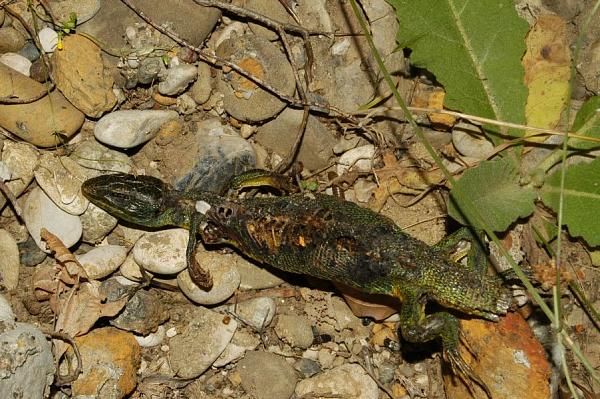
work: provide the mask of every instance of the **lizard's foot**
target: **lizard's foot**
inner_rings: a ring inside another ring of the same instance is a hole
[[[211,275],[209,271],[202,268],[198,262],[193,257],[188,263],[188,270],[191,280],[199,287],[205,290],[210,290],[213,286],[213,280]]]

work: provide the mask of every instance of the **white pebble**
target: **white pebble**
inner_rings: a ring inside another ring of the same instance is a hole
[[[19,54],[15,53],[5,53],[0,56],[0,62],[9,67],[26,76],[30,76],[30,69],[32,64],[31,61]]]
[[[161,344],[164,339],[165,335],[165,328],[161,325],[158,327],[156,332],[149,334],[145,336],[134,335],[136,340],[141,347],[153,347]]]
[[[27,229],[39,248],[48,253],[50,252],[47,247],[45,242],[42,242],[40,235],[41,228],[45,228],[59,238],[66,247],[70,247],[79,241],[82,234],[82,225],[79,217],[65,212],[55,205],[53,201],[38,187],[31,190],[23,208],[23,216]]]
[[[163,124],[178,118],[177,112],[166,110],[123,110],[113,112],[102,117],[97,123],[94,129],[94,134],[97,140],[105,144],[116,147],[125,149],[134,147],[151,139],[157,134]]]
[[[133,251],[134,260],[139,265],[145,269],[153,273],[164,274],[174,274],[179,272],[187,267],[186,256],[186,251],[189,233],[186,229],[177,228],[177,229],[164,230],[156,232],[147,233],[140,238],[134,246]]]
[[[128,251],[126,247],[115,245],[105,245],[94,248],[86,253],[81,255],[75,256],[85,270],[90,279],[99,279],[108,276],[118,269],[125,259]]]
[[[11,322],[15,321],[16,317],[14,313],[10,304],[3,295],[0,294],[0,322]]]
[[[171,338],[177,335],[177,332],[176,327],[170,327],[166,332],[166,336],[169,338]]]
[[[51,53],[55,51],[58,43],[58,33],[50,28],[47,27],[42,29],[38,32],[38,37],[43,50],[47,53]]]
[[[11,290],[16,289],[18,284],[19,272],[20,265],[19,250],[16,241],[10,233],[4,229],[0,229],[0,253],[2,257],[2,261],[0,261],[0,285],[3,285],[6,289]]]
[[[346,152],[338,159],[337,172],[339,176],[343,175],[348,170],[368,172],[371,171],[373,163],[373,158],[375,151],[374,145],[368,144],[370,145],[361,146],[350,150]]]
[[[176,95],[182,93],[187,88],[189,84],[197,78],[197,67],[189,64],[182,64],[169,68],[166,72],[164,79],[158,84],[158,90],[160,94],[168,96]]]

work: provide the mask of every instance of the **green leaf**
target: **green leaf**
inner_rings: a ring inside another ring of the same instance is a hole
[[[448,211],[451,216],[462,224],[471,225],[478,229],[483,229],[483,221],[478,218],[482,216],[493,231],[505,231],[509,225],[520,217],[525,217],[531,214],[534,208],[534,200],[536,196],[534,190],[526,188],[520,186],[517,171],[513,164],[505,159],[490,161],[483,161],[477,167],[467,170],[451,190]],[[470,207],[468,203],[474,203],[477,210]]]
[[[576,133],[590,137],[600,138],[600,96],[595,96],[586,101],[578,112],[575,118],[572,129]],[[569,146],[574,149],[585,150],[600,146],[600,143],[578,139],[569,139]]]
[[[518,123],[525,123],[524,112],[527,94],[524,84],[524,69],[520,62],[525,50],[524,39],[528,30],[528,24],[516,14],[513,0],[387,0],[395,7],[399,23],[398,40],[400,47],[412,48],[411,61],[414,65],[428,69],[446,89],[445,107],[480,116]],[[494,143],[498,144],[501,140],[496,133],[501,129],[491,125],[484,125]],[[523,136],[523,131],[509,130],[507,134],[517,137]]]
[[[596,218],[600,213],[600,157],[589,163],[583,163],[569,166],[566,172],[563,196],[564,200],[563,207],[563,221],[567,226],[571,235],[583,237],[586,242],[592,246],[600,246],[600,224]],[[560,170],[549,176],[541,190],[542,201],[556,212],[558,212],[559,205],[560,181]]]

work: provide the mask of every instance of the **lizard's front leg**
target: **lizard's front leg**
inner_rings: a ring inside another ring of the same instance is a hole
[[[421,343],[440,338],[442,342],[444,358],[450,365],[454,373],[464,380],[470,391],[473,392],[472,380],[479,385],[491,399],[490,392],[486,384],[476,375],[468,364],[464,360],[459,352],[460,330],[459,320],[454,316],[446,312],[439,312],[428,315],[425,314],[425,310],[426,300],[425,296],[419,293],[411,293],[404,296],[400,314],[400,329],[402,337],[407,341],[413,343]]]

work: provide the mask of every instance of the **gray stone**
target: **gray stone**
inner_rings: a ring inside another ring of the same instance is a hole
[[[31,62],[33,62],[40,58],[40,52],[32,41],[28,41],[24,46],[18,53],[19,54],[27,59]]]
[[[319,363],[314,360],[306,358],[301,358],[295,363],[294,367],[304,378],[308,378],[320,372],[321,370]]]
[[[157,330],[159,326],[168,320],[169,316],[168,312],[155,290],[148,291],[138,290],[127,303],[123,309],[116,318],[110,320],[110,324],[118,328],[143,335],[147,335]]]
[[[309,320],[304,317],[296,315],[279,315],[275,329],[277,336],[285,342],[294,347],[305,349],[311,346],[314,340],[313,332]]]
[[[231,318],[202,307],[195,307],[190,309],[187,327],[181,333],[170,339],[169,363],[177,375],[184,378],[195,378],[204,372],[218,358],[232,338],[237,326],[237,322]]]
[[[267,40],[254,35],[246,35],[223,41],[216,51],[217,55],[238,65],[242,65],[264,81],[285,95],[292,95],[295,90],[295,81],[292,68],[284,54],[273,44]],[[233,71],[223,74],[221,70],[218,82],[219,91],[224,95],[223,106],[227,113],[239,120],[247,122],[258,122],[272,117],[282,110],[286,104],[277,97],[261,88],[252,82]]]
[[[176,111],[160,110],[124,110],[120,111],[116,111],[106,115],[99,120],[94,129],[94,134],[97,140],[105,144],[125,149],[135,147],[153,138],[158,132],[161,126],[167,122],[177,119],[178,115]]]
[[[0,357],[2,361],[2,377],[0,381],[0,391],[3,397],[9,398],[47,398],[50,393],[50,387],[54,378],[54,363],[51,348],[43,333],[33,325],[25,323],[1,323],[0,334]]]
[[[194,100],[198,104],[203,104],[209,100],[212,90],[212,85],[211,68],[209,64],[203,62],[199,62],[197,70],[197,78],[190,90],[190,94]]]
[[[7,167],[11,175],[11,180],[5,183],[15,197],[19,197],[34,178],[34,171],[38,164],[39,153],[29,144],[16,142],[6,140],[4,143],[1,155],[3,164]],[[0,210],[6,202],[4,195],[0,196]]]
[[[494,145],[485,138],[480,128],[476,126],[466,123],[459,123],[452,129],[452,141],[454,146],[462,155],[478,159],[486,159],[494,150]]]
[[[241,384],[247,394],[256,399],[288,399],[292,396],[297,381],[297,377],[293,368],[288,364],[284,358],[272,353],[259,351],[247,352],[245,356],[238,364],[237,369],[241,378]]]
[[[184,294],[191,300],[196,303],[204,305],[213,305],[224,301],[231,297],[240,284],[240,276],[232,260],[232,255],[226,255],[213,251],[205,251],[198,248],[196,255],[198,261],[204,268],[210,272],[213,280],[213,287],[208,291],[196,286],[191,279],[187,270],[185,270],[178,274],[177,280],[178,285]]]
[[[41,228],[45,228],[59,238],[66,247],[70,247],[79,241],[82,234],[82,226],[79,217],[67,213],[57,207],[54,203],[40,188],[36,187],[29,194],[25,202],[23,209],[23,218],[29,232],[35,241],[39,248],[48,253],[46,243],[41,240],[40,233]]]
[[[268,269],[255,265],[239,255],[236,255],[236,266],[240,275],[241,280],[240,285],[240,290],[257,290],[275,287],[285,282],[282,278],[274,274]]]
[[[189,236],[188,230],[179,228],[150,232],[143,235],[135,244],[132,252],[136,263],[145,269],[153,273],[164,274],[169,275],[178,273],[187,267],[186,256],[186,249]]]
[[[114,229],[118,222],[117,219],[102,209],[91,203],[90,204],[84,213],[80,215],[81,222],[83,231],[82,236],[82,240],[85,242],[94,244],[99,242]]]
[[[35,266],[43,262],[47,255],[38,247],[36,243],[31,236],[28,236],[27,240],[23,242],[19,242],[18,245],[20,256],[20,262],[23,266],[30,267]]]
[[[111,245],[104,245],[92,249],[84,254],[75,256],[84,269],[90,279],[101,279],[111,274],[120,267],[127,255],[128,250],[125,246]]]
[[[4,229],[0,229],[0,253],[2,256],[0,260],[0,285],[4,286],[9,291],[17,288],[18,282],[20,264],[19,257],[19,251],[17,243],[10,233]]]
[[[303,111],[287,108],[273,120],[259,127],[255,136],[256,141],[266,147],[271,149],[283,157],[287,156],[296,139],[297,132],[302,120]],[[301,146],[297,156],[297,160],[303,163],[304,166],[310,170],[315,170],[320,169],[328,165],[330,159],[333,155],[332,148],[336,145],[337,140],[332,133],[315,117],[309,116],[308,122],[306,128]]]
[[[179,94],[185,91],[188,86],[197,76],[197,67],[189,64],[181,64],[176,66],[175,66],[168,69],[158,85],[158,90],[160,94],[171,96]]]
[[[87,174],[91,177],[96,176],[110,172],[130,173],[133,168],[133,162],[126,154],[112,149],[100,143],[92,137],[88,139],[84,140],[78,144],[74,151],[70,156],[80,165],[87,169]]]
[[[234,313],[239,319],[257,331],[263,331],[271,323],[276,311],[276,303],[272,298],[266,297],[260,297],[252,299],[237,304],[228,306],[230,312]]]
[[[297,385],[295,391],[296,395],[300,397],[338,397],[348,399],[377,399],[379,396],[379,389],[376,382],[368,375],[360,365],[356,364],[345,364],[330,370],[319,374],[311,378],[300,381]]]
[[[243,357],[247,351],[253,351],[260,343],[260,339],[255,335],[241,329],[236,331],[230,343],[226,347],[217,360],[213,363],[213,367],[222,367]]]
[[[154,81],[158,79],[158,75],[167,69],[161,59],[157,57],[150,57],[142,60],[139,66],[137,73],[137,82],[145,85],[153,83]]]

